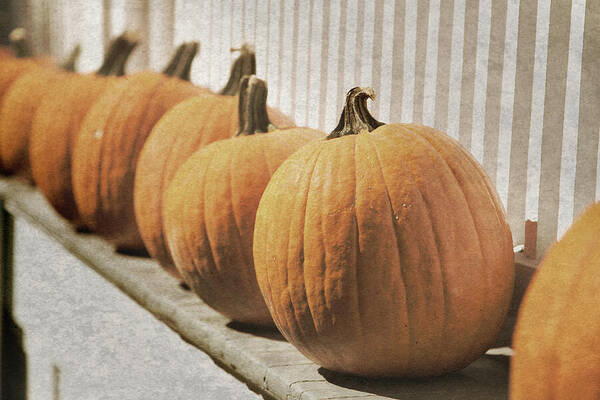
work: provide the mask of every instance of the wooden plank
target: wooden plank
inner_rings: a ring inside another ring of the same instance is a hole
[[[554,0],[551,5],[550,12],[550,28],[548,40],[548,50],[542,144],[540,186],[538,208],[538,254],[543,254],[547,247],[556,240],[557,235],[560,182],[560,173],[562,152],[563,128],[569,47],[571,12],[571,0]]]
[[[450,0],[440,7],[439,16],[438,39],[437,72],[436,87],[435,120],[434,127],[442,131],[447,131],[448,113],[448,105],[450,85],[450,67],[452,59],[452,37],[454,13],[454,0]]]
[[[519,16],[516,69],[514,92],[514,99],[510,157],[509,179],[507,201],[507,216],[512,231],[514,244],[523,243],[524,237],[524,227],[526,210],[527,175],[529,142],[532,105],[532,94],[534,75],[534,67],[536,40],[537,2],[520,2],[519,9]]]
[[[402,122],[412,122],[414,117],[413,113],[414,107],[415,75],[416,38],[417,24],[418,4],[418,0],[405,0],[405,10],[403,26],[404,30],[403,64],[404,62],[403,72],[402,99]]]
[[[503,76],[505,45],[507,8],[508,4],[507,0],[492,1],[490,35],[485,106],[485,117],[483,143],[483,166],[494,183],[496,179],[498,153],[498,143],[500,124],[501,103],[503,84]]]
[[[580,90],[579,117],[579,128],[574,200],[574,215],[580,214],[585,207],[595,201],[598,165],[598,156],[600,131],[600,116],[598,112],[600,108],[600,36],[597,31],[600,26],[600,1],[587,1],[586,5]]]

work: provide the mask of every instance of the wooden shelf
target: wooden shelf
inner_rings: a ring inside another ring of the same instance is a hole
[[[372,380],[338,375],[319,367],[302,355],[278,333],[254,330],[232,323],[206,305],[192,293],[181,288],[177,281],[164,272],[154,260],[117,254],[110,245],[98,237],[90,234],[78,234],[52,210],[41,194],[33,187],[13,179],[0,179],[0,191],[6,210],[15,217],[24,219],[44,231],[91,268],[113,284],[180,335],[182,339],[208,354],[223,368],[267,398],[312,400],[321,399],[446,399],[450,398],[471,399],[506,399],[507,395],[509,356],[487,354],[461,371],[438,378],[419,380]]]

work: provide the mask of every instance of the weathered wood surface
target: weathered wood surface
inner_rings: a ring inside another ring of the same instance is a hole
[[[303,356],[277,333],[252,330],[232,323],[206,305],[190,292],[182,289],[175,280],[162,270],[154,260],[117,254],[106,242],[94,235],[77,233],[51,209],[41,194],[32,187],[11,179],[1,179],[0,194],[8,211],[17,218],[23,218],[47,233],[74,255],[174,330],[185,340],[208,354],[223,368],[267,398],[312,400],[321,399],[444,399],[452,398],[471,399],[507,399],[508,357],[500,355],[485,355],[462,371],[442,377],[422,380],[372,380],[338,375],[321,368]],[[532,270],[524,265],[517,265],[527,276]]]

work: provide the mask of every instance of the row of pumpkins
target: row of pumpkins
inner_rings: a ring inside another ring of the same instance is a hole
[[[354,88],[348,92],[338,125],[330,134],[297,126],[278,110],[266,107],[267,84],[255,76],[255,54],[243,45],[226,86],[219,94],[189,83],[190,66],[199,46],[195,43],[182,44],[162,73],[146,71],[124,76],[125,62],[138,41],[130,32],[114,39],[98,72],[86,75],[65,71],[44,58],[16,57],[3,50],[0,65],[0,166],[3,174],[18,174],[32,180],[58,212],[80,230],[96,231],[123,252],[138,253],[147,250],[167,272],[188,284],[207,304],[234,321],[261,326],[276,326],[291,343],[316,363],[332,370],[367,376],[433,376],[461,369],[482,355],[493,343],[506,317],[514,284],[514,258],[511,234],[503,207],[488,177],[471,155],[446,134],[418,124],[384,124],[371,117],[366,102],[375,95],[370,88]],[[511,382],[512,398],[600,398],[600,245],[600,204],[594,205],[548,253],[524,300],[515,334]],[[16,56],[27,56],[22,31],[12,36]]]

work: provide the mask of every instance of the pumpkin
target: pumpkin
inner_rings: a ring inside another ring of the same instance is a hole
[[[127,58],[137,44],[137,39],[128,31],[113,40],[109,48],[102,65],[95,74],[74,75],[55,88],[53,92],[44,98],[35,115],[29,142],[29,154],[32,173],[35,184],[58,213],[78,226],[82,225],[79,221],[71,184],[71,158],[76,139],[84,117],[95,100],[117,79],[111,76],[122,76]]]
[[[511,362],[510,381],[510,398],[517,400],[566,399],[589,400],[600,399],[600,224],[600,202],[588,208],[575,222],[561,239],[548,250],[528,287],[520,308],[513,338],[514,355]]]
[[[321,366],[338,372],[377,377],[433,376],[460,369],[479,357],[493,344],[508,311],[514,280],[514,258],[511,234],[501,202],[481,167],[458,143],[441,132],[416,124],[381,124],[370,115],[366,103],[374,94],[371,88],[354,88],[348,92],[339,124],[326,139],[307,144],[284,162],[272,177],[262,197],[256,216],[254,236],[254,259],[258,284],[279,331],[301,352]]]
[[[137,164],[134,189],[134,206],[137,225],[146,248],[152,257],[156,258],[165,270],[177,278],[181,279],[170,255],[164,238],[162,219],[162,208],[164,191],[178,168],[195,151],[217,140],[232,138],[238,129],[238,97],[240,76],[255,74],[255,54],[250,48],[242,47],[241,54],[234,62],[227,85],[219,94],[209,94],[188,99],[174,107],[158,122],[144,145]],[[269,109],[270,117],[276,126],[289,126],[293,123],[277,110]]]
[[[77,45],[63,64],[62,68],[52,66],[31,68],[18,76],[12,83],[9,88],[4,94],[0,111],[0,163],[3,174],[22,174],[27,180],[32,180],[29,163],[28,146],[32,123],[35,114],[40,105],[43,98],[48,95],[52,96],[60,85],[71,75],[77,58],[80,53],[80,49]]]
[[[52,64],[48,58],[33,58],[28,44],[26,38],[26,34],[24,28],[16,28],[11,33],[9,38],[13,56],[3,57],[0,63],[0,105],[2,104],[2,100],[6,92],[13,82],[22,74],[32,68],[43,67],[50,67]]]
[[[282,161],[307,142],[325,136],[322,132],[308,128],[291,128],[279,130],[273,127],[268,118],[266,107],[266,83],[253,76],[243,79],[239,100],[239,136],[213,143],[194,153],[177,171],[164,197],[164,222],[166,239],[177,268],[188,285],[210,306],[232,320],[259,326],[273,326],[272,319],[261,295],[255,276],[252,253],[252,243],[255,214],[261,196],[272,174]]]
[[[73,193],[80,219],[85,226],[101,235],[115,246],[118,251],[137,253],[145,251],[136,226],[133,208],[133,182],[137,159],[144,143],[154,125],[167,110],[186,98],[206,92],[206,89],[195,86],[188,81],[191,63],[197,51],[198,43],[192,43],[179,49],[172,61],[162,73],[145,71],[121,78],[119,82],[103,93],[91,107],[82,124],[73,153],[72,170]]]

